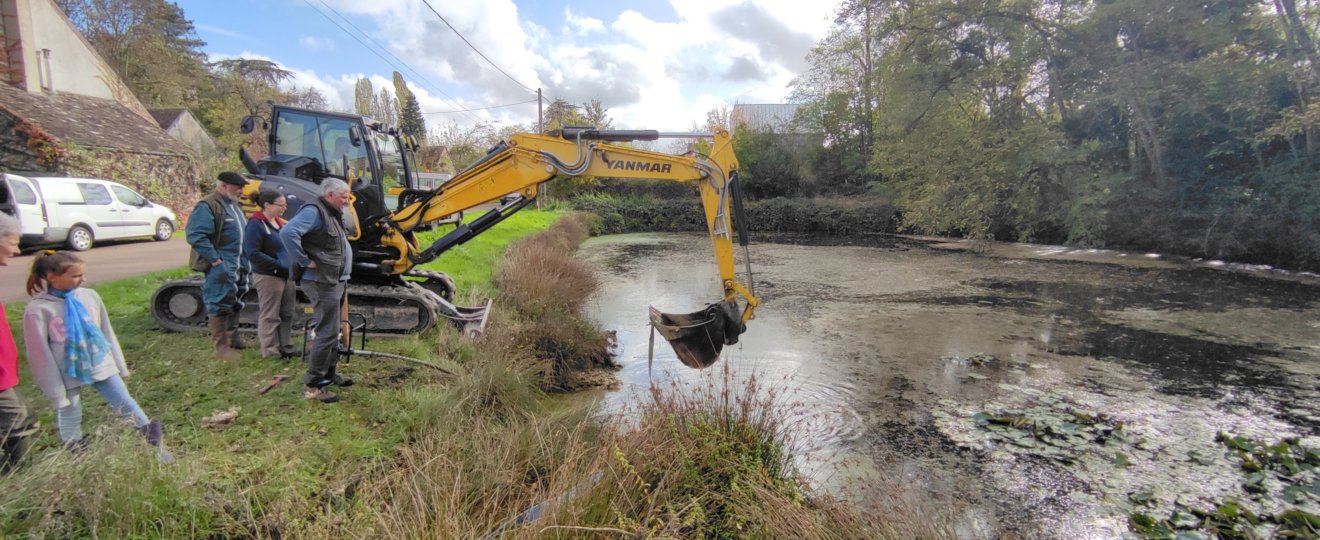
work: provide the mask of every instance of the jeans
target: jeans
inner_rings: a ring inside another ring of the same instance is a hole
[[[239,271],[237,266],[224,261],[221,265],[212,268],[206,273],[204,282],[202,287],[203,299],[207,315],[212,317],[239,313],[244,305],[241,301],[242,296],[247,292],[248,284],[247,273]]]
[[[91,385],[103,396],[112,409],[121,416],[134,422],[134,427],[141,427],[151,423],[149,419],[128,391],[120,375],[116,374],[107,379],[95,382]],[[82,438],[80,393],[81,387],[66,389],[66,395],[71,405],[56,410],[56,423],[61,441],[65,443],[73,442]]]
[[[324,387],[333,376],[339,356],[339,336],[341,329],[341,307],[345,286],[344,282],[328,283],[304,281],[303,288],[313,303],[313,330],[315,334],[306,359],[307,371],[304,382],[305,386]]]

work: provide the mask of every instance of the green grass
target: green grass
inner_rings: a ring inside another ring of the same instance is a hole
[[[536,345],[554,337],[555,317],[525,314],[516,296],[548,297],[559,310],[576,311],[563,295],[586,297],[579,279],[548,279],[546,258],[503,257],[507,245],[558,220],[556,212],[527,212],[514,217],[431,266],[460,275],[460,286],[485,287],[495,265],[503,268],[499,282],[558,286],[501,288],[507,304],[482,340],[468,341],[443,327],[412,338],[373,341],[369,348],[421,358],[450,367],[453,377],[407,363],[359,358],[340,369],[360,382],[340,392],[343,401],[331,406],[301,400],[301,365],[261,359],[250,349],[236,362],[216,362],[204,334],[166,334],[156,330],[145,305],[157,283],[185,273],[170,271],[99,286],[134,372],[127,384],[144,409],[167,427],[167,443],[179,458],[173,465],[160,465],[138,435],[112,419],[103,401],[89,392],[84,404],[84,428],[95,437],[90,449],[75,458],[58,448],[51,408],[28,381],[20,387],[40,411],[44,426],[32,457],[15,475],[0,478],[0,537],[101,538],[474,538],[502,527],[535,503],[553,502],[540,521],[501,533],[500,538],[591,537],[762,538],[950,538],[924,517],[910,519],[920,529],[877,529],[866,516],[894,516],[901,505],[882,504],[864,516],[831,501],[809,499],[791,474],[783,447],[791,432],[770,396],[749,386],[746,399],[730,399],[729,378],[692,399],[663,395],[639,406],[640,417],[621,423],[602,422],[587,406],[552,399],[541,390],[556,361],[538,354]],[[548,246],[571,254],[588,224],[566,218],[511,253],[535,253]],[[236,422],[219,428],[200,425],[207,415],[240,406]],[[269,394],[257,395],[257,389],[279,373],[292,379]],[[10,309],[15,324],[22,306]]]
[[[468,242],[447,251],[437,260],[420,266],[420,268],[445,272],[454,280],[460,292],[489,287],[494,270],[493,263],[509,244],[533,232],[544,229],[565,214],[557,211],[540,211],[524,210]],[[437,230],[430,231],[418,235],[420,245],[425,246],[449,232],[451,228],[443,227]]]
[[[18,536],[41,530],[55,537],[100,535],[106,537],[264,536],[253,523],[278,522],[271,527],[294,532],[335,502],[335,496],[392,460],[410,427],[423,423],[410,388],[438,388],[439,376],[430,370],[398,361],[358,357],[339,369],[359,383],[340,392],[342,402],[329,406],[301,399],[302,364],[261,359],[255,349],[248,349],[238,362],[214,361],[208,336],[200,333],[175,334],[158,331],[148,309],[148,300],[160,282],[189,274],[184,268],[93,286],[104,298],[133,374],[125,382],[145,411],[166,426],[166,442],[179,458],[177,465],[160,466],[151,459],[147,446],[113,416],[96,392],[84,392],[84,430],[93,436],[95,450],[75,461],[59,448],[52,408],[21,364],[21,390],[39,414],[42,427],[26,468],[0,482],[0,536]],[[509,243],[545,228],[561,215],[554,211],[524,211],[426,266],[452,273],[462,291],[487,286],[496,261]],[[473,356],[470,345],[461,342],[446,326],[412,338],[372,340],[369,348],[416,357],[451,366]],[[206,428],[201,422],[211,414],[238,406],[238,420],[227,426]],[[6,309],[21,346],[21,302]],[[264,396],[256,391],[278,374],[290,378]]]

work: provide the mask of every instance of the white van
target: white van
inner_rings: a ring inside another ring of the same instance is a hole
[[[24,248],[41,245],[65,243],[70,249],[81,251],[91,248],[95,241],[144,237],[166,240],[172,237],[178,225],[175,213],[167,207],[150,201],[122,184],[101,179],[28,177],[5,173],[0,175],[0,210],[15,216],[19,221],[22,234],[20,246]]]

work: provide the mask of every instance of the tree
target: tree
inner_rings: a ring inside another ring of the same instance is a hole
[[[206,44],[197,37],[193,25],[176,4],[162,0],[57,0],[57,4],[141,102],[149,108],[172,107],[192,108],[198,104],[199,90],[195,82],[206,77],[206,55],[200,49]]]
[[[317,110],[329,110],[329,105],[325,96],[314,87],[300,88],[295,86],[289,91],[290,97],[289,104],[300,107]]]
[[[280,90],[280,85],[292,77],[291,72],[268,60],[244,58],[232,58],[211,63],[211,68],[218,77],[222,88],[238,96],[250,114],[255,114],[262,109],[267,101],[285,101],[288,95]]]
[[[598,98],[594,98],[581,106],[582,111],[580,117],[586,125],[600,129],[611,129],[613,120],[609,118],[607,110]]]
[[[455,172],[465,168],[485,155],[487,149],[495,145],[499,140],[499,134],[493,125],[488,123],[478,123],[469,127],[460,126],[457,122],[450,122],[435,130],[429,138],[433,144],[449,147],[449,155],[453,169],[444,172]]]
[[[809,127],[822,133],[825,143],[812,159],[813,177],[866,180],[875,192],[895,199],[909,228],[984,238],[1064,240],[1081,244],[1116,243],[1207,256],[1289,257],[1320,266],[1320,186],[1304,180],[1320,170],[1320,114],[1313,105],[1320,68],[1312,38],[1317,16],[1314,2],[1231,0],[1154,3],[1141,0],[845,0],[830,33],[809,55],[810,69],[793,81],[793,97]]]
[[[373,112],[372,109],[375,96],[374,90],[371,81],[365,78],[359,78],[356,83],[355,88],[355,105],[354,110],[358,115],[367,116],[372,116]]]
[[[579,112],[578,107],[562,99],[556,98],[546,107],[544,115],[546,131],[562,129],[563,127],[584,125],[585,121],[581,113]]]
[[[393,76],[393,81],[397,98],[398,112],[397,116],[400,129],[418,139],[418,144],[425,144],[426,136],[426,124],[418,101],[413,93],[407,86],[401,73],[394,71]]]
[[[376,96],[372,103],[370,116],[374,119],[389,125],[397,125],[397,110],[396,101],[387,88],[382,88]]]

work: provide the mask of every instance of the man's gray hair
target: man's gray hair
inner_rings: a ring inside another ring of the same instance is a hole
[[[335,178],[327,178],[322,181],[322,197],[333,193],[350,192],[349,185],[342,180]]]
[[[19,222],[13,217],[6,213],[0,212],[0,237],[17,236],[21,234],[21,230]]]

